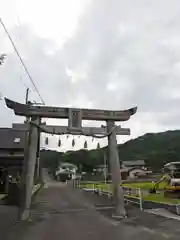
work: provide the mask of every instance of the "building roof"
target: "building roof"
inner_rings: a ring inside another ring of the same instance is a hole
[[[0,128],[0,149],[24,149],[25,141],[25,131],[20,131],[16,129],[8,128]]]
[[[60,163],[59,167],[63,167],[72,168],[77,168],[77,165],[71,163],[63,162],[61,163]]]
[[[136,160],[132,161],[124,161],[122,162],[124,166],[141,166],[145,165],[145,161],[143,160]]]

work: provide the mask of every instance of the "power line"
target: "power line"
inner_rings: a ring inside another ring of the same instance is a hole
[[[29,96],[30,88],[22,79],[22,77],[21,74],[19,79],[22,84],[22,86],[23,84],[26,89],[26,93],[28,88],[28,94]],[[17,23],[19,29],[20,27],[20,21],[18,13],[17,14]],[[20,42],[21,39],[20,34],[18,31],[18,38]],[[34,90],[33,88],[32,90]]]
[[[0,18],[0,24],[1,24],[9,39],[11,43],[12,44],[15,51],[17,55],[18,56],[21,63],[25,71],[29,78],[37,93],[40,98],[41,102],[45,105],[45,103],[35,83],[28,70],[18,50],[15,44],[8,31],[5,25],[2,20],[2,18]]]

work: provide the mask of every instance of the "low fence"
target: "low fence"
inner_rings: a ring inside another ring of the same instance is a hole
[[[180,215],[180,204],[176,205],[176,211],[177,215]]]
[[[41,184],[38,184],[34,185],[32,192],[32,196],[33,195],[40,189],[42,185]]]
[[[136,188],[122,187],[122,188],[124,192],[124,198],[127,203],[131,203],[135,205],[138,205],[141,211],[143,210],[143,194],[141,189],[140,188]]]
[[[83,182],[82,186],[80,180],[74,180],[73,182],[73,186],[77,188],[81,188],[87,191],[92,191],[93,193],[97,193],[100,195],[107,195],[109,198],[112,197],[112,189],[111,184],[103,185],[99,183],[88,183],[87,186]],[[142,192],[140,188],[135,188],[123,187],[124,194],[124,198],[126,203],[131,203],[135,205],[138,205],[141,210],[143,210],[143,201]]]
[[[130,203],[130,204],[138,206],[138,208],[142,211],[146,209],[152,209],[163,208],[168,210],[171,212],[177,214],[175,215],[180,215],[180,204],[173,204],[163,203],[146,200],[144,200],[145,196],[144,195],[144,191],[139,188],[122,187],[124,194],[124,199],[127,204]],[[75,180],[73,184],[73,186],[77,188],[81,188],[87,191],[91,191],[92,193],[96,193],[100,195],[107,195],[108,197],[112,197],[112,189],[111,184],[103,185],[99,183],[88,183],[87,186],[84,184],[79,181],[81,180]]]

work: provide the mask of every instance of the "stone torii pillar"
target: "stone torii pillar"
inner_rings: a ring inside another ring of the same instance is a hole
[[[29,128],[28,145],[28,149],[27,154],[25,160],[26,161],[25,168],[25,182],[23,198],[24,198],[22,202],[23,206],[21,208],[21,217],[20,215],[21,220],[25,220],[25,219],[29,218],[30,214],[30,208],[31,204],[32,192],[34,184],[34,180],[35,168],[37,156],[38,136],[38,130],[36,126],[32,124],[30,124]],[[38,117],[34,117],[31,119],[32,123],[39,124],[39,119]]]
[[[41,180],[41,171],[40,167],[41,169],[40,158],[40,134],[41,132],[38,128],[38,133],[37,148],[36,161],[35,168],[34,179],[35,183],[39,183]],[[41,121],[39,117],[38,124],[39,126],[41,123]]]
[[[110,168],[112,176],[112,188],[114,207],[114,217],[122,217],[122,218],[126,217],[126,212],[124,204],[124,196],[123,191],[121,185],[120,187],[121,181],[120,167],[119,156],[117,147],[116,132],[116,127],[114,123],[115,122],[110,120],[108,121],[107,122],[107,129],[109,133],[111,133],[108,137],[108,159],[110,164]]]

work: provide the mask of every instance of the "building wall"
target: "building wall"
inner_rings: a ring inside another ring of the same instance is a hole
[[[137,176],[136,175],[137,173],[141,175],[147,174],[146,173],[146,171],[142,169],[138,168],[137,169],[133,169],[129,171],[129,178],[136,178]]]

